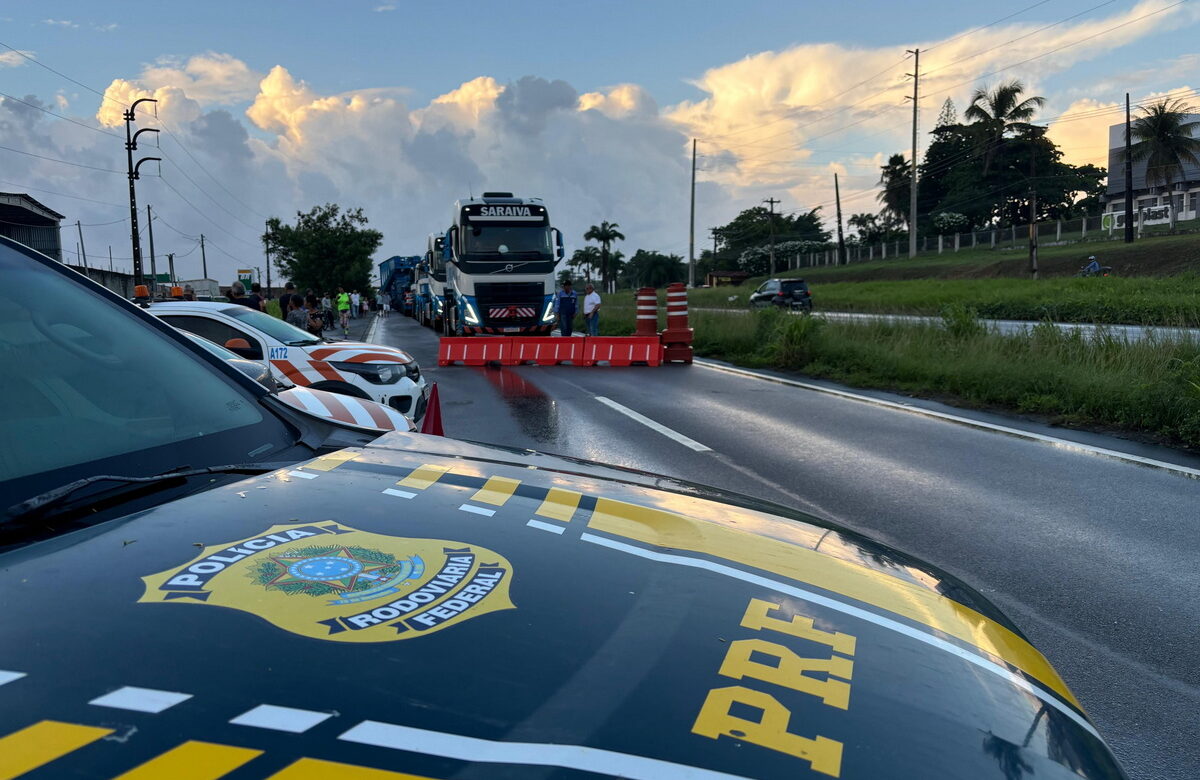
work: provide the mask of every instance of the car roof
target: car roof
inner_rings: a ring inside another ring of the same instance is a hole
[[[189,301],[164,301],[151,303],[148,309],[153,313],[161,313],[171,311],[191,311],[217,313],[226,311],[240,305],[229,302]]]

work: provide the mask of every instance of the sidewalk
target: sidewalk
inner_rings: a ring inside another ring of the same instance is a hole
[[[328,339],[339,340],[365,341],[369,331],[379,313],[369,311],[366,315],[358,318],[349,319],[349,336],[345,337],[342,330],[336,321],[333,329],[324,331],[323,336]]]

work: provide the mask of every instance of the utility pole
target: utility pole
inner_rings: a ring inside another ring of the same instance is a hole
[[[845,244],[843,232],[842,218],[842,214],[840,202],[840,191],[839,187],[838,174],[835,172],[834,176],[835,180],[835,194],[838,242],[838,252],[837,265],[845,264]]]
[[[1131,121],[1130,98],[1129,93],[1126,93],[1125,143],[1124,164],[1125,194],[1125,206],[1124,243],[1130,243],[1134,242],[1134,234],[1133,217],[1134,213],[1133,202],[1133,183],[1131,145]]]
[[[269,299],[272,297],[271,270],[270,247],[268,236],[270,231],[270,225],[269,220],[265,223],[267,231],[264,235],[264,253],[266,260],[266,286],[265,297]]]
[[[695,284],[694,228],[695,226],[695,193],[696,171],[696,147],[697,141],[693,137],[692,150],[691,179],[690,218],[689,225],[689,255],[688,288],[693,288]]]
[[[206,259],[205,248],[205,239],[204,234],[200,234],[200,247],[202,255],[202,279],[208,279]]]
[[[918,152],[919,89],[919,49],[909,50],[914,56],[914,71],[911,75],[914,81],[912,100],[913,104],[910,186],[909,245],[909,257],[914,258],[917,253],[918,186],[917,168]]]
[[[141,285],[144,281],[139,236],[135,189],[135,182],[139,177],[140,164],[150,160],[161,160],[161,158],[153,157],[141,158],[135,166],[133,159],[133,151],[137,149],[137,138],[144,132],[160,132],[156,129],[144,128],[131,135],[131,126],[135,119],[136,107],[143,102],[158,102],[151,98],[142,98],[135,101],[124,113],[126,134],[127,168],[129,183],[129,195],[134,285]]]
[[[772,197],[763,201],[769,204],[770,210],[769,215],[770,237],[770,272],[773,276],[776,271],[775,248],[774,211],[774,205],[781,202]]]
[[[86,253],[86,249],[83,238],[80,221],[78,219],[76,223],[79,237],[80,254],[83,266],[85,269],[89,269]]]
[[[1036,212],[1037,202],[1035,171],[1035,150],[1031,144],[1030,151],[1030,204],[1029,249],[1030,267],[1034,280],[1038,280],[1038,251],[1037,218]]]
[[[109,266],[110,272],[114,271],[112,251],[111,245],[108,246],[109,262]]]
[[[168,253],[167,255],[169,267],[169,274],[172,286],[175,286],[177,279],[174,266],[174,253]]]
[[[153,228],[152,230],[153,217],[151,211],[151,207],[148,203],[146,207],[147,215],[147,226],[150,250],[151,266],[151,276],[152,280],[151,289],[151,301],[156,298],[158,278],[157,280],[156,258],[154,249]]]

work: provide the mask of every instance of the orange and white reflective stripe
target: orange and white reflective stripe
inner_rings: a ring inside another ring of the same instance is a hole
[[[271,365],[284,375],[288,380],[294,384],[301,386],[306,386],[312,384],[311,380],[304,376],[303,372],[289,361],[285,360],[271,360]]]
[[[379,404],[354,397],[305,388],[295,388],[280,394],[280,398],[288,404],[317,416],[333,419],[350,425],[381,430],[408,429],[407,421],[399,414]]]

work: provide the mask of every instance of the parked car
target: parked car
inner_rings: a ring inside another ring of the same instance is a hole
[[[225,347],[185,330],[180,329],[180,333],[197,345],[214,355],[220,358],[230,365],[261,384],[269,390],[273,391],[295,386],[286,379],[278,379],[274,376],[266,362],[243,358]]]
[[[778,278],[768,280],[761,285],[750,295],[749,304],[751,308],[765,308],[773,305],[793,311],[811,312],[813,306],[811,293],[805,280],[793,278]]]
[[[267,361],[275,377],[296,385],[375,401],[391,407],[415,420],[420,420],[425,413],[428,389],[417,362],[403,350],[380,345],[320,338],[268,314],[238,304],[207,302],[162,302],[148,305],[150,313],[177,327],[221,344],[243,358]]]
[[[50,777],[503,778],[923,778],[1123,780],[1122,769],[1063,680],[1013,623],[982,595],[946,572],[839,525],[768,502],[658,475],[529,451],[398,431],[381,436],[331,424],[280,399],[308,388],[272,393],[142,310],[51,259],[0,237],[0,513],[0,775]]]

